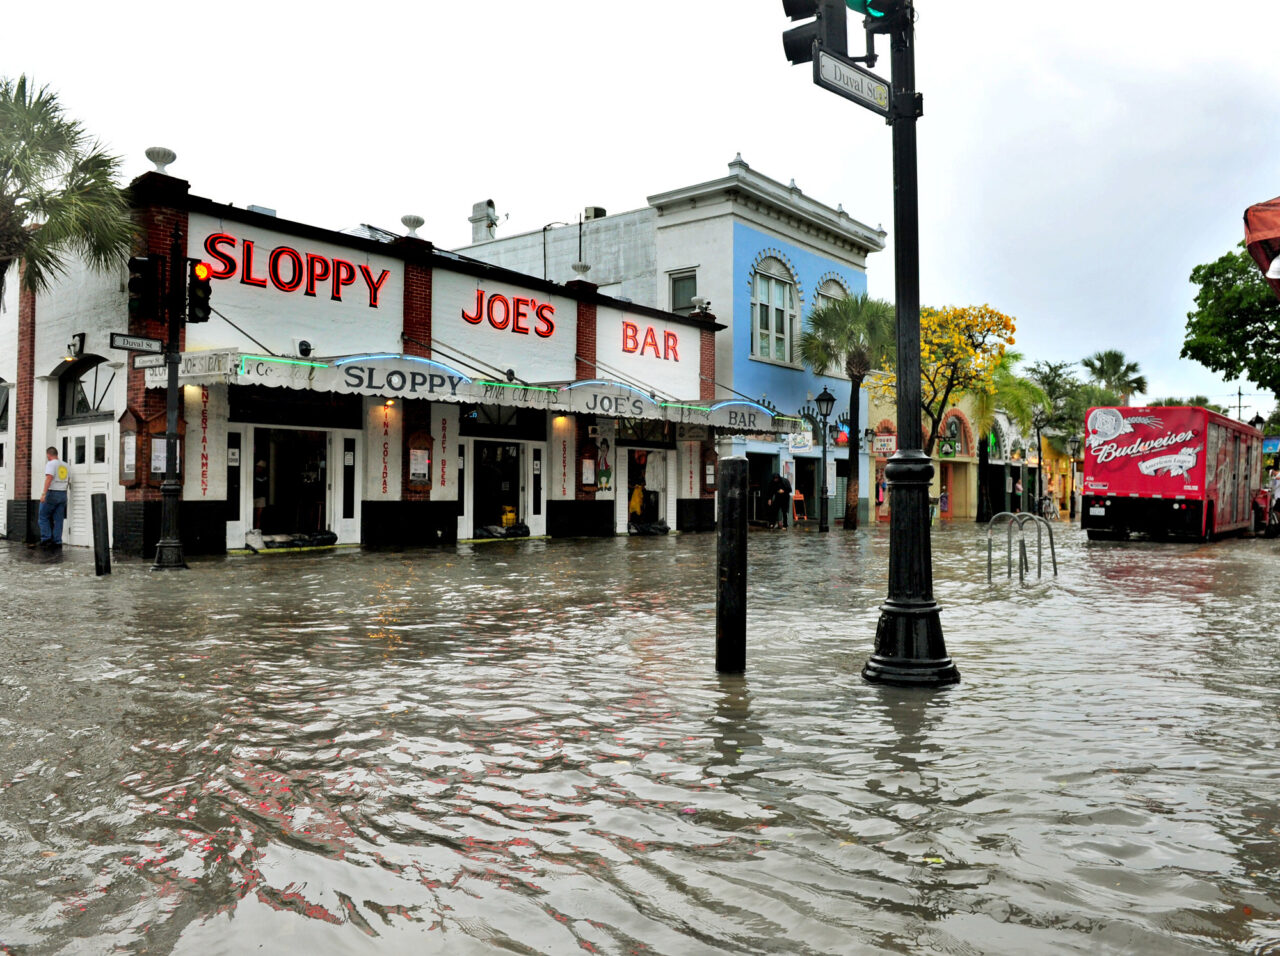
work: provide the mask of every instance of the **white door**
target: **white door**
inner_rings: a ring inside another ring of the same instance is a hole
[[[361,540],[360,514],[362,491],[359,477],[362,473],[362,433],[354,430],[331,430],[329,434],[328,465],[328,528],[336,533],[339,544],[358,544]]]
[[[58,430],[58,444],[70,469],[70,479],[66,518],[63,531],[63,544],[89,547],[93,546],[93,535],[91,502],[93,493],[106,494],[108,529],[109,535],[112,520],[113,454],[115,424],[110,422],[63,427]]]
[[[252,451],[251,427],[230,425],[227,431],[226,465],[227,469],[227,506],[226,545],[228,549],[241,549],[245,547],[245,537],[252,524],[252,468],[247,464]]]
[[[521,448],[524,459],[522,474],[524,479],[521,497],[524,513],[521,518],[528,527],[531,536],[546,535],[547,485],[548,474],[547,465],[547,446],[543,444],[522,444]]]

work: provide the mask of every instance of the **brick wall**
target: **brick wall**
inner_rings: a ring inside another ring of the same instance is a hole
[[[30,499],[32,495],[31,481],[32,465],[34,374],[36,306],[35,295],[20,288],[18,312],[18,354],[17,381],[14,398],[15,407],[13,460],[15,469],[14,498],[20,500]],[[11,270],[8,281],[21,281],[24,270],[20,267],[16,275]]]
[[[594,302],[585,302],[579,299],[577,303],[577,330],[575,376],[575,380],[588,380],[596,377],[597,328],[597,308]],[[575,294],[585,295],[596,290],[596,285],[582,280],[572,280],[566,284],[566,288]]]
[[[158,257],[164,264],[165,283],[161,289],[167,289],[172,277],[168,275],[171,246],[176,234],[183,259],[179,266],[185,277],[188,223],[187,200],[190,185],[185,181],[154,172],[139,177],[130,187],[140,236],[133,254]],[[127,403],[144,421],[166,412],[166,392],[161,389],[146,390],[144,371],[135,369],[130,355],[127,371]],[[168,325],[162,313],[157,316],[129,317],[128,333],[168,341]],[[142,483],[126,490],[126,501],[160,501],[160,488]],[[179,334],[179,350],[184,346],[185,324],[181,324]]]
[[[432,300],[432,272],[428,263],[432,248],[431,244],[423,240],[409,237],[402,237],[394,242],[394,247],[405,253],[402,326],[403,340],[402,347],[404,354],[430,358],[432,338],[431,318]]]

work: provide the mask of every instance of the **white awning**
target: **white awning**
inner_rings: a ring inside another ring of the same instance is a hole
[[[761,404],[743,399],[707,403],[664,400],[631,384],[599,379],[585,380],[559,385],[538,385],[477,379],[441,362],[417,356],[386,353],[308,359],[267,356],[231,351],[186,352],[180,356],[179,381],[181,385],[256,385],[343,394],[544,409],[554,413],[596,414],[608,418],[652,419],[745,432],[793,431],[795,421],[778,416]],[[147,388],[164,388],[167,383],[167,367],[145,368]]]

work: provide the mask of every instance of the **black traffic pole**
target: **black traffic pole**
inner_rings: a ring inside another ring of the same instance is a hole
[[[913,8],[907,1],[891,14],[892,21],[877,29],[889,34],[891,49],[891,116],[893,147],[898,400],[897,405],[898,448],[884,467],[891,497],[889,588],[877,629],[874,653],[861,673],[870,682],[906,686],[938,686],[959,682],[959,673],[946,651],[937,605],[933,598],[928,499],[934,467],[921,448],[921,372],[919,302],[919,244],[916,124],[921,102],[915,90],[913,39]]]
[[[174,226],[168,265],[167,308],[168,325],[165,360],[167,366],[165,456],[165,472],[162,486],[161,533],[152,570],[187,569],[182,553],[179,529],[179,510],[181,486],[178,480],[178,440],[180,336],[185,305],[186,281],[186,259],[179,230]]]

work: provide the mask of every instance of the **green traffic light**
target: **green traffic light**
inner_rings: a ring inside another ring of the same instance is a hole
[[[883,0],[845,0],[847,6],[855,12],[874,17],[881,17],[885,16],[885,11],[876,9],[874,7],[883,5]]]

